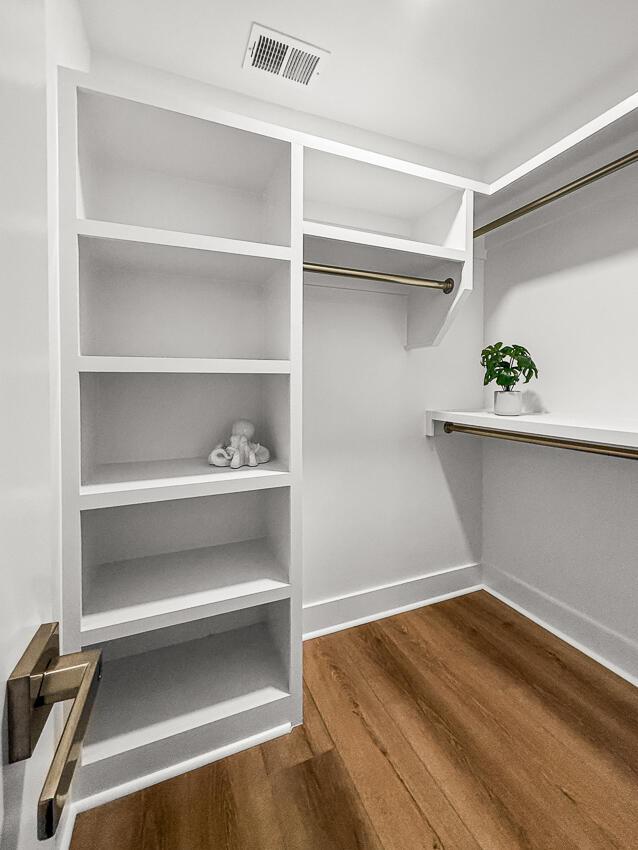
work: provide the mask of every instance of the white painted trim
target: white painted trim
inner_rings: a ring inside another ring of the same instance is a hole
[[[186,772],[194,770],[253,747],[258,746],[292,731],[292,723],[286,723],[260,733],[218,748],[122,784],[85,798],[73,801],[69,808],[69,814],[64,824],[63,830],[58,839],[58,850],[68,850],[76,816],[80,813],[105,804],[143,789],[167,780]]]
[[[308,640],[478,591],[484,590],[510,607],[632,684],[638,687],[638,672],[631,669],[632,659],[638,658],[638,644],[578,611],[502,571],[479,565],[464,565],[440,571],[424,576],[324,600],[304,606],[304,640]],[[481,581],[468,583],[464,586],[434,595],[423,591],[436,579],[470,570],[483,577]],[[393,606],[391,599],[400,594],[413,599]],[[310,615],[316,625],[322,617],[334,621],[308,629]],[[348,613],[366,607],[375,609],[349,618]],[[342,613],[341,619],[331,618],[329,612],[331,607]]]
[[[313,136],[307,134],[297,133],[298,139],[306,147],[374,165],[462,189],[468,189],[483,194],[490,194],[490,184],[486,182],[440,170],[416,163],[367,150],[325,138]]]
[[[289,467],[292,477],[289,502],[289,580],[291,588],[290,607],[290,618],[289,687],[292,705],[290,718],[294,726],[303,721],[302,599],[303,595],[303,327],[304,298],[303,275],[303,192],[304,154],[302,145],[293,142],[291,147],[290,178],[291,261],[289,290],[290,296],[289,313],[290,329],[289,430]]]
[[[463,204],[461,210],[464,215],[464,246],[465,260],[461,272],[461,278],[452,297],[454,299],[432,342],[432,346],[438,346],[446,335],[453,321],[460,311],[463,304],[473,291],[475,278],[478,280],[477,274],[482,275],[482,268],[475,273],[473,258],[474,195],[471,190],[465,190]],[[417,347],[413,345],[408,348]]]
[[[484,590],[535,623],[632,684],[638,687],[638,645],[634,642],[555,598],[500,570],[483,565]]]
[[[304,640],[352,627],[481,589],[481,567],[477,564],[468,564],[440,570],[426,575],[338,596],[304,605]]]
[[[303,639],[308,640],[354,627],[372,622],[420,608],[472,593],[483,589],[482,585],[474,585],[457,591],[453,591],[436,597],[412,603],[393,609],[385,611],[333,626],[328,627],[304,634]]]
[[[626,115],[638,106],[638,91],[574,131],[489,184],[489,195],[494,194],[574,146],[583,141],[610,124]]]

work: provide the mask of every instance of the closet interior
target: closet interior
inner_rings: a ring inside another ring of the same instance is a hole
[[[471,3],[339,4],[7,0],[0,27],[3,114],[0,237],[6,282],[1,358],[6,431],[0,523],[6,566],[0,636],[6,683],[0,845],[22,850],[49,839],[58,850],[256,849],[261,850],[477,850],[633,848],[638,830],[637,692],[638,404],[635,381],[638,250],[638,3],[565,0],[559,4]]]
[[[270,127],[247,129],[240,122],[186,114],[95,86],[68,73],[61,90],[63,419],[64,641],[68,648],[102,648],[105,679],[84,748],[79,793],[84,797],[173,763],[177,746],[183,759],[301,720],[301,375],[303,263],[370,271],[377,279],[305,271],[306,288],[326,292],[329,299],[357,296],[388,299],[397,320],[396,355],[439,339],[473,285],[472,190],[466,184],[387,157],[381,164],[358,150],[314,148]],[[234,470],[209,466],[208,455],[239,418],[250,420],[272,457],[266,464]],[[409,285],[384,277],[402,276],[442,282],[439,288]],[[337,510],[349,510],[336,495]]]
[[[406,606],[418,591],[436,598],[481,586],[481,459],[479,440],[444,442],[453,430],[474,434],[495,425],[455,411],[455,406],[483,407],[476,357],[482,343],[483,245],[474,230],[475,182],[407,162],[211,110],[175,111],[159,97],[141,97],[120,86],[67,72],[60,88],[63,521],[63,638],[66,651],[97,647],[103,651],[104,680],[85,744],[77,785],[80,799],[242,742],[287,731],[302,720],[302,632],[309,637],[369,618],[370,610]],[[256,439],[271,450],[269,462],[237,470],[209,465],[208,456],[239,418],[254,422]],[[304,512],[302,541],[302,404],[304,413]],[[545,436],[559,438],[566,424],[546,425]],[[302,614],[301,554],[306,565]],[[388,564],[393,564],[393,589],[388,591]],[[528,431],[523,417],[509,429]],[[358,597],[363,575],[370,591]]]

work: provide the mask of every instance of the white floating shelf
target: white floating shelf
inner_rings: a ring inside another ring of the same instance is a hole
[[[116,240],[194,249],[288,261],[291,257],[291,248],[284,246],[190,233],[89,219],[77,219],[76,224],[77,235]]]
[[[463,262],[466,258],[466,253],[462,250],[450,247],[446,247],[399,237],[374,232],[355,229],[324,223],[306,220],[303,225],[304,235],[318,237],[358,245],[362,245],[406,252],[434,258]]]
[[[638,448],[638,422],[619,422],[611,423],[590,418],[553,414],[530,414],[513,417],[500,416],[488,411],[437,411],[427,411],[425,432],[426,436],[435,436],[436,423],[451,422],[462,425],[496,429],[509,432],[536,435],[612,446]]]
[[[241,609],[290,597],[290,588],[285,571],[272,554],[268,539],[259,539],[169,553],[98,565],[86,569],[84,584],[86,588],[81,627],[83,642],[95,643],[141,633],[145,631]]]
[[[112,356],[79,356],[78,361],[78,372],[114,373],[182,373],[199,374],[203,373],[234,374],[290,374],[290,360],[200,358],[180,357]]]
[[[273,461],[253,468],[247,467],[236,470],[209,466],[206,458],[179,459],[102,464],[95,467],[86,483],[80,487],[80,509],[89,509],[245,491],[287,486],[291,484],[292,476],[281,462]]]
[[[104,664],[102,682],[83,748],[82,762],[87,765],[289,697],[286,672],[269,632],[263,622],[258,624],[110,661]]]

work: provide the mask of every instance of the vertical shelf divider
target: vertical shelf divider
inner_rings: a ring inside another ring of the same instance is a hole
[[[291,246],[292,254],[290,280],[290,349],[291,368],[290,381],[290,467],[293,477],[290,504],[291,551],[290,556],[291,582],[291,654],[290,658],[291,690],[293,697],[293,724],[301,723],[303,718],[302,657],[302,492],[303,470],[302,443],[303,316],[303,171],[304,153],[301,143],[293,143],[291,151]]]

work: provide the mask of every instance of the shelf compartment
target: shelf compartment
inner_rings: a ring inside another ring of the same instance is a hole
[[[289,625],[289,602],[283,601],[210,619],[159,630],[146,635],[120,639],[103,645],[104,661],[100,697],[96,703],[83,748],[83,764],[87,765],[239,715],[289,697],[289,650],[285,647]]]
[[[467,201],[464,191],[446,184],[314,149],[306,148],[304,154],[304,218],[315,223],[352,229],[396,238],[465,250],[467,236],[465,205]]]
[[[290,232],[290,146],[287,142],[129,100],[87,91],[78,91],[79,164],[80,187],[78,201],[79,215],[83,217],[188,232],[288,245]]]
[[[88,511],[82,512],[83,589],[82,630],[85,640],[103,641],[288,597],[290,591],[289,490],[277,489]]]
[[[139,486],[154,480],[170,485],[172,479],[181,479],[180,484],[189,484],[200,477],[208,482],[231,482],[236,478],[255,479],[275,473],[286,473],[289,445],[289,379],[288,375],[82,373],[80,377],[82,456],[82,485],[111,488]],[[233,420],[247,418],[256,425],[255,438],[270,449],[272,461],[258,467],[233,470],[208,466],[207,458],[214,445],[228,438]]]
[[[287,359],[289,355],[290,316],[290,263],[286,260],[110,238],[79,236],[80,348],[83,355],[217,359]]]

